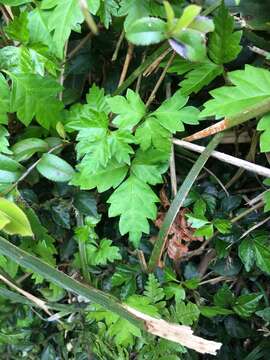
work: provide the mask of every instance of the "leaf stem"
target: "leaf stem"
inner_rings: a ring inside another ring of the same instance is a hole
[[[153,272],[158,265],[167,239],[168,234],[173,223],[179,211],[183,204],[185,199],[197,177],[207,161],[211,154],[218,144],[223,136],[223,134],[221,133],[215,136],[208,145],[192,167],[189,173],[185,179],[172,203],[166,215],[160,230],[152,252],[149,262],[149,270]]]

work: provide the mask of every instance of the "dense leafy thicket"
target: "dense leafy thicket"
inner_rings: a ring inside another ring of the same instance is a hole
[[[270,349],[269,337],[270,309],[269,301],[270,251],[269,225],[270,195],[269,153],[270,149],[270,79],[269,60],[270,2],[268,1],[103,0],[0,0],[0,289],[0,359],[85,359],[192,360],[210,358],[173,341],[165,334],[154,336],[149,327],[130,312],[132,308],[148,316],[193,328],[196,335],[223,344],[217,355],[218,359],[266,360]],[[178,139],[195,140],[208,148],[204,151]],[[221,153],[214,154],[224,162],[210,158],[216,145]],[[209,137],[221,132],[214,139],[208,147]]]

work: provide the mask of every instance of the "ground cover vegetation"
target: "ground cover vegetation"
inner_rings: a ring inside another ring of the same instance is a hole
[[[0,355],[0,359],[82,360],[91,359],[186,360],[209,359],[214,355],[219,359],[257,360],[269,358],[270,312],[269,296],[270,256],[269,218],[270,202],[270,44],[270,2],[266,0],[191,1],[179,0],[0,0]]]

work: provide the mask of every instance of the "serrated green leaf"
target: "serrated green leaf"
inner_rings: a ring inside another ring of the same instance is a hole
[[[255,238],[248,238],[243,240],[240,245],[238,250],[238,254],[242,261],[245,267],[246,271],[250,271],[255,263],[261,270],[267,273],[270,273],[270,251],[267,242],[267,238],[263,235],[259,236],[255,236]]]
[[[16,112],[18,117],[25,126],[29,125],[33,118],[36,117],[37,121],[44,127],[48,129],[52,126],[55,125],[58,120],[61,120],[60,113],[62,109],[63,105],[56,97],[61,88],[57,81],[49,77],[41,77],[40,75],[28,74],[10,74],[12,81],[11,104],[11,111]]]
[[[133,23],[127,28],[126,36],[128,40],[132,43],[136,45],[148,45],[158,43],[166,39],[166,23],[162,20],[157,18],[151,17],[144,17],[137,20]]]
[[[46,48],[47,48],[49,53],[56,56],[58,52],[57,51],[57,47],[53,39],[52,33],[51,33],[48,25],[49,19],[51,12],[47,11],[43,11],[38,7],[28,13],[28,26],[30,34],[30,43],[32,47],[34,43],[35,44],[42,44]]]
[[[121,216],[120,217],[119,227],[121,235],[129,234],[129,239],[136,248],[139,244],[142,233],[149,234],[149,224],[147,219],[155,220],[156,214],[156,207],[155,203],[159,201],[158,198],[149,186],[139,179],[132,175],[123,183],[117,188],[107,201],[110,205],[109,212],[109,217]]]
[[[136,177],[142,181],[150,184],[155,185],[162,182],[162,174],[167,170],[168,166],[168,159],[169,161],[168,153],[164,152],[154,149],[149,149],[145,152],[139,149],[136,154],[131,166],[131,171]]]
[[[99,244],[92,244],[86,245],[87,259],[89,264],[94,266],[99,265],[105,265],[110,262],[112,263],[116,260],[121,260],[122,258],[118,247],[112,245],[112,241],[107,239],[102,239]]]
[[[30,35],[28,27],[28,16],[27,12],[21,12],[19,16],[15,17],[13,21],[12,21],[5,27],[5,31],[10,38],[14,40],[18,41],[21,43],[27,43]]]
[[[225,219],[216,218],[213,223],[215,227],[220,233],[225,234],[230,233],[230,232],[232,226],[231,222],[229,220]]]
[[[247,272],[248,272],[251,270],[255,263],[255,254],[252,240],[249,238],[245,238],[241,243],[238,248],[238,254]]]
[[[0,73],[0,124],[6,124],[8,119],[7,114],[10,110],[10,90],[7,82],[4,76]]]
[[[145,286],[144,295],[149,298],[152,304],[154,304],[164,299],[165,295],[164,291],[160,284],[156,278],[154,274],[149,274],[148,279],[148,280]]]
[[[135,295],[130,296],[126,301],[127,304],[133,308],[141,312],[153,317],[160,318],[157,307],[154,306],[153,303],[149,297],[137,295],[133,294]]]
[[[65,161],[57,156],[52,154],[44,154],[39,162],[37,166],[37,169],[40,173],[42,175],[46,178],[53,181],[58,182],[68,182],[72,177],[74,173],[74,171],[72,167]]]
[[[74,175],[71,181],[72,185],[80,186],[81,189],[87,190],[94,189],[96,186],[99,192],[103,192],[111,188],[111,187],[116,188],[124,179],[128,171],[128,166],[124,163],[119,163],[115,160],[111,160],[106,167],[92,168],[91,163],[90,165],[86,158],[86,161],[83,160],[80,165],[76,166],[79,172]]]
[[[135,138],[133,136],[130,132],[125,130],[119,129],[119,130],[111,132],[111,133],[108,139],[109,144],[110,148],[111,154],[119,163],[123,163],[130,164],[130,155],[134,153],[134,151],[130,145],[128,144],[131,144],[135,142]]]
[[[79,4],[78,0],[61,0],[53,3],[49,0],[42,1],[41,9],[51,9],[50,16],[48,20],[48,27],[50,31],[53,31],[53,40],[57,47],[57,53],[60,58],[64,57],[63,56],[63,52],[64,46],[66,42],[70,35],[71,31],[75,29],[78,30],[78,26],[84,21],[84,17]]]
[[[207,101],[204,105],[204,109],[200,115],[201,118],[214,115],[217,119],[224,116],[229,117],[237,114],[243,111],[247,108],[269,98],[270,94],[270,73],[267,69],[257,68],[250,65],[246,65],[244,70],[239,70],[228,73],[228,77],[230,81],[234,86],[226,86],[218,88],[210,92],[210,93],[214,99]]]
[[[234,31],[234,18],[230,14],[228,8],[224,5],[224,1],[222,3],[215,17],[214,16],[215,31],[209,35],[209,39],[208,48],[210,58],[217,64],[224,64],[233,61],[237,57],[241,50],[240,42],[242,34],[242,31]]]
[[[110,107],[112,112],[118,115],[112,122],[120,128],[130,130],[142,119],[146,112],[146,108],[139,95],[129,88],[127,91],[126,98],[122,96],[117,96],[107,99],[107,101]]]
[[[159,124],[156,118],[152,117],[148,117],[136,130],[135,137],[137,141],[141,147],[144,151],[148,149],[152,146],[157,149],[165,152],[170,153],[171,147],[171,142],[170,138],[171,138],[170,132]]]
[[[261,152],[269,152],[270,150],[270,114],[266,114],[266,115],[262,117],[258,123],[257,128],[257,130],[262,131],[264,132],[260,135],[260,148]]]
[[[209,85],[218,75],[222,74],[223,68],[220,66],[210,62],[207,62],[196,66],[190,71],[185,75],[185,79],[180,82],[179,85],[181,88],[181,93],[186,96],[192,93],[196,93],[200,91],[203,87]]]
[[[4,220],[6,223],[4,227],[3,226],[3,231],[11,235],[18,234],[22,236],[33,236],[33,232],[32,232],[30,224],[26,216],[22,210],[18,206],[12,202],[4,198],[0,198],[0,219],[2,219],[2,225]],[[8,218],[8,223],[7,221]]]
[[[8,154],[12,154],[12,151],[9,150],[9,140],[8,142],[9,133],[5,127],[0,125],[0,153]]]
[[[186,325],[191,325],[196,321],[198,320],[200,313],[200,311],[196,304],[189,302],[186,304],[182,301],[176,303],[176,315],[177,319],[181,324]]]
[[[150,115],[156,117],[160,125],[161,125],[166,129],[172,133],[172,134],[178,131],[183,131],[184,127],[183,123],[194,124],[198,124],[199,110],[193,107],[189,107],[185,108],[184,107],[188,100],[188,97],[183,96],[179,89],[172,97],[164,101],[160,107]]]
[[[269,246],[266,246],[263,241],[259,238],[256,238],[254,241],[254,249],[256,260],[256,265],[263,271],[267,273],[270,273],[270,253]]]
[[[108,29],[112,21],[112,17],[118,15],[118,7],[119,7],[118,3],[114,0],[107,0],[105,1],[103,0],[100,5],[99,11],[98,11],[97,15],[100,17],[101,21],[107,29]]]
[[[246,318],[250,316],[251,314],[255,312],[259,302],[263,295],[259,294],[246,294],[239,297],[238,297],[234,304],[233,309],[239,316]]]

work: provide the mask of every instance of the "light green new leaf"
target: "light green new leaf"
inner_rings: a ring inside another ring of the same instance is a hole
[[[270,72],[265,69],[255,67],[250,65],[246,65],[244,70],[239,70],[228,73],[228,77],[230,81],[234,86],[224,86],[211,91],[210,93],[214,99],[207,101],[204,105],[204,109],[200,115],[201,118],[214,115],[217,119],[224,116],[229,117],[237,114],[243,111],[250,106],[255,105],[269,98],[270,94]]]
[[[137,20],[133,23],[127,28],[126,36],[128,40],[132,43],[136,45],[148,45],[158,43],[166,39],[166,23],[162,20],[157,18],[151,17],[144,17]]]
[[[116,0],[102,0],[99,10],[97,14],[100,18],[101,21],[104,25],[107,30],[112,21],[112,17],[118,15],[118,4]]]
[[[57,47],[57,53],[60,58],[64,57],[63,56],[63,52],[64,46],[71,33],[71,30],[79,30],[78,26],[84,21],[84,17],[79,4],[79,0],[60,0],[52,2],[51,0],[42,1],[41,8],[46,10],[51,9],[50,16],[48,20],[48,26],[50,31],[53,31],[53,40]]]
[[[7,82],[4,76],[0,73],[0,124],[6,124],[7,122],[7,113],[10,112],[10,90]]]
[[[57,56],[58,52],[57,51],[57,47],[53,39],[52,33],[50,31],[48,24],[51,13],[50,11],[43,11],[38,7],[28,13],[28,26],[30,33],[30,44],[40,44],[47,48],[50,54]]]
[[[242,31],[234,31],[234,18],[230,15],[227,7],[222,3],[216,16],[214,17],[215,31],[209,35],[209,39],[208,48],[210,58],[217,64],[224,64],[233,61],[237,56],[240,52],[242,48],[240,45],[241,35],[242,37]]]
[[[45,68],[54,75],[57,67],[53,62],[35,50],[22,45],[18,47],[16,46],[6,46],[0,50],[0,68],[9,72],[16,74],[25,73],[34,74],[38,74],[42,76],[45,74]]]
[[[0,3],[7,5],[14,6],[16,6],[28,3],[32,1],[33,0],[1,0]]]
[[[188,101],[188,97],[186,97],[181,94],[181,90],[178,90],[172,97],[164,101],[160,107],[150,115],[156,117],[158,122],[166,129],[172,134],[178,131],[183,131],[184,127],[183,123],[194,124],[198,124],[199,109],[192,107],[183,108]]]
[[[211,62],[207,62],[196,66],[189,72],[185,75],[185,79],[180,82],[179,85],[181,88],[181,93],[186,96],[192,93],[196,93],[200,91],[204,87],[211,83],[215,78],[221,74],[223,70],[222,66],[217,65]]]
[[[154,149],[149,149],[145,152],[139,149],[136,153],[136,155],[132,163],[131,167],[131,171],[137,178],[146,183],[153,185],[164,182],[161,175],[167,170],[168,166],[168,162],[169,158],[168,153],[164,152]]]
[[[3,224],[5,221],[6,223],[2,230],[7,233],[11,235],[18,234],[22,236],[33,236],[30,224],[26,216],[22,210],[18,206],[12,202],[4,198],[0,198],[0,222]]]
[[[83,160],[77,167],[78,173],[75,173],[71,181],[71,184],[77,186],[84,190],[89,190],[97,187],[98,192],[103,192],[111,188],[111,187],[116,188],[124,179],[126,175],[128,170],[128,166],[124,163],[119,163],[115,160],[111,160],[106,167],[101,167],[93,169],[91,165],[87,160],[85,161]]]
[[[129,296],[127,300],[126,301],[127,304],[133,308],[143,313],[156,318],[160,318],[157,307],[153,305],[153,299],[147,298],[149,297],[134,294],[134,295]]]
[[[9,142],[7,138],[9,137],[9,133],[5,127],[0,125],[0,153],[9,154],[13,153],[9,150]]]
[[[176,303],[176,317],[179,322],[184,325],[191,325],[196,321],[198,320],[200,313],[199,309],[196,304],[189,302],[186,304],[182,301],[180,301]]]
[[[46,178],[53,181],[58,182],[68,182],[72,177],[74,173],[74,171],[72,167],[65,161],[57,156],[52,154],[44,154],[39,162],[37,166],[37,169],[40,173],[42,175]]]
[[[148,279],[148,280],[145,286],[144,295],[149,298],[152,304],[154,304],[164,299],[165,295],[164,290],[161,286],[161,285],[157,279],[154,274],[149,274]]]
[[[27,12],[21,12],[19,16],[15,17],[14,20],[9,23],[4,29],[8,36],[12,39],[20,42],[21,43],[27,43],[30,35],[28,27],[28,16]]]
[[[122,96],[117,96],[107,99],[107,101],[110,107],[112,112],[118,115],[112,122],[120,128],[130,130],[142,119],[146,112],[146,108],[144,104],[139,95],[129,88],[127,91],[126,98]]]
[[[132,148],[129,144],[135,143],[135,139],[133,135],[128,131],[120,129],[116,131],[112,131],[108,139],[108,140],[110,147],[111,155],[120,163],[124,162],[125,163],[130,164],[130,155],[134,153],[134,152]]]
[[[21,175],[24,169],[25,168],[16,161],[4,155],[0,154],[0,183],[2,183],[6,184],[11,183],[17,180]]]
[[[96,244],[92,244],[86,245],[87,259],[89,264],[94,266],[99,265],[105,265],[109,263],[109,262],[113,263],[116,260],[121,260],[122,258],[118,247],[112,245],[112,241],[108,239],[102,239],[98,245]]]
[[[61,91],[61,87],[56,80],[48,76],[43,78],[39,75],[31,74],[10,74],[12,81],[11,106],[11,112],[17,112],[18,117],[24,125],[28,126],[35,116],[37,120],[43,127],[49,129],[51,125],[55,125],[58,120],[61,120],[60,113],[62,109],[63,105],[55,96]]]
[[[136,140],[140,145],[142,150],[147,150],[152,146],[157,149],[165,152],[170,153],[171,149],[171,139],[170,141],[171,136],[170,132],[165,128],[161,126],[155,117],[148,117],[136,130],[135,136]]]
[[[128,179],[117,188],[107,201],[110,205],[109,212],[109,217],[121,216],[120,217],[119,227],[121,235],[129,234],[129,238],[135,247],[138,247],[142,233],[149,234],[149,224],[147,219],[155,220],[157,210],[155,203],[159,201],[158,198],[149,186],[137,178],[132,174]]]
[[[269,152],[270,150],[270,114],[267,114],[261,118],[257,126],[257,130],[262,131],[264,132],[260,135],[260,148],[261,152]]]

